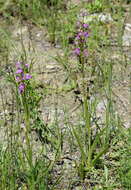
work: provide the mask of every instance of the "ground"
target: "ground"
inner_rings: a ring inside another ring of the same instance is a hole
[[[81,103],[74,93],[74,86],[72,87],[68,79],[68,75],[66,71],[56,58],[64,56],[64,50],[59,43],[59,39],[54,46],[49,41],[49,36],[45,27],[29,22],[31,21],[24,20],[22,24],[17,18],[12,18],[13,25],[7,24],[1,16],[1,26],[9,30],[11,38],[10,37],[11,48],[9,48],[8,61],[2,60],[0,65],[1,69],[0,82],[1,87],[0,116],[1,116],[0,123],[1,127],[0,142],[6,145],[5,133],[11,125],[11,118],[16,117],[12,115],[15,115],[17,110],[12,106],[15,104],[14,95],[12,87],[3,73],[8,75],[10,68],[15,68],[15,62],[19,59],[24,46],[28,62],[34,61],[33,71],[32,71],[35,82],[34,84],[37,90],[43,97],[40,103],[40,107],[41,119],[52,129],[55,125],[55,129],[61,131],[63,136],[63,141],[61,154],[53,170],[53,180],[58,177],[62,176],[58,186],[57,185],[56,190],[60,189],[65,190],[71,189],[75,190],[100,189],[106,189],[106,182],[104,185],[104,176],[101,172],[103,168],[96,169],[88,174],[83,183],[79,178],[76,167],[76,162],[78,162],[80,157],[80,153],[76,147],[76,142],[72,144],[73,141],[70,132],[72,123],[75,127],[80,124],[83,125],[83,120],[81,116],[82,110],[82,105]],[[131,31],[131,24],[130,5],[124,5],[125,9],[124,15],[122,18],[122,26],[118,27],[120,23],[117,20],[117,15],[111,16],[113,20],[109,25],[110,40],[111,42],[109,47],[104,48],[104,43],[100,48],[100,52],[97,52],[98,60],[103,60],[113,64],[113,71],[112,82],[113,86],[112,91],[112,99],[116,117],[119,116],[123,125],[126,129],[130,128],[131,121],[130,117],[131,113],[130,103],[131,99],[130,90],[131,72],[130,68],[131,58],[131,43],[130,39]],[[103,122],[104,113],[106,108],[107,102],[106,96],[103,93],[99,92],[99,85],[97,91],[90,98],[98,97],[99,101],[96,117],[100,119],[100,122]],[[111,153],[113,151],[117,151],[112,148],[103,158],[107,164],[107,168],[113,166],[109,172],[109,176],[111,176],[108,182],[110,184],[114,183],[113,178],[117,170],[117,162],[114,162]],[[38,134],[33,131],[32,132],[34,148],[33,152],[37,154],[42,145],[38,136]],[[73,54],[69,53],[68,61],[72,63],[77,61]],[[73,4],[82,7],[80,0],[72,0]],[[116,40],[119,34],[121,27],[123,30],[120,35],[122,35],[122,41]],[[119,184],[118,187],[109,187],[115,190],[124,190]],[[49,156],[52,161],[54,158],[54,153],[49,152]],[[24,125],[22,122],[21,127],[21,131],[23,131]],[[81,81],[78,79],[79,85]],[[80,11],[77,13],[79,15]]]

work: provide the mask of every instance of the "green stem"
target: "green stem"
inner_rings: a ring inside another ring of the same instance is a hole
[[[86,124],[85,127],[85,143],[88,142],[88,144],[89,145],[85,144],[87,147],[86,151],[88,154],[87,164],[90,169],[91,165],[91,132],[90,117],[89,104],[88,97],[89,89],[87,92],[86,88],[87,90],[87,84],[85,84],[85,69],[84,58],[81,63],[82,69],[82,80],[83,90],[84,106],[84,119]]]
[[[30,131],[30,120],[29,107],[25,96],[23,97],[24,103],[23,102],[24,105],[25,119],[26,131],[25,129],[25,134],[27,149],[27,154],[28,156],[27,157],[30,167],[32,167],[32,147],[30,141],[30,133],[29,135]]]
[[[89,103],[86,97],[84,97],[84,116],[86,124],[85,128],[87,137],[88,139],[88,152],[87,150],[88,154],[88,158],[87,162],[89,167],[91,166],[91,131],[90,118],[89,107]]]
[[[112,99],[111,94],[111,90],[112,76],[112,64],[109,64],[108,71],[108,81],[107,88],[107,92],[108,98],[107,96],[108,100],[107,98],[107,103],[106,118],[106,142],[104,143],[108,143],[109,142],[110,128],[109,128],[111,117],[111,108],[112,104],[111,106]]]

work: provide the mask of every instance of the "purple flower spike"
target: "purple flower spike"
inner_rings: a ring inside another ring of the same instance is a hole
[[[26,80],[28,80],[32,78],[33,77],[29,74],[26,74],[24,78]]]
[[[80,55],[80,48],[76,48],[74,51],[74,52],[76,55]]]
[[[23,93],[25,88],[25,84],[23,83],[21,83],[18,88],[20,93]]]
[[[84,28],[88,28],[89,25],[85,23],[83,25]]]
[[[16,71],[16,74],[20,74],[24,72],[23,71],[21,68],[17,68],[19,69]]]

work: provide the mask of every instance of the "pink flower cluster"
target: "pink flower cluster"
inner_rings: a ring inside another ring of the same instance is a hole
[[[77,21],[77,34],[76,34],[74,43],[75,45],[74,54],[78,56],[78,57],[83,56],[87,57],[88,56],[87,45],[87,39],[89,36],[89,31],[88,33],[89,28],[88,24],[84,23],[83,23],[79,21],[78,23]]]
[[[20,93],[23,93],[25,89],[26,85],[26,80],[28,80],[32,78],[32,76],[28,73],[29,67],[29,65],[27,64],[25,64],[21,62],[17,62],[16,65],[16,74],[15,72],[16,76],[15,78],[16,80],[17,84],[18,82],[18,89]]]

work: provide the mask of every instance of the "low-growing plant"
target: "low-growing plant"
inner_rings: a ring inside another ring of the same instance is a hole
[[[87,4],[87,7],[91,13],[102,12],[104,10],[105,6],[105,0],[95,0],[88,3],[90,4]],[[106,1],[106,3],[107,3],[107,2]]]
[[[4,64],[5,62],[6,64],[7,66],[9,56],[9,52],[11,44],[10,39],[10,32],[5,29],[7,28],[3,29],[5,28],[1,28],[0,31],[1,38],[0,41],[0,64],[1,70],[2,72],[2,67]]]
[[[49,38],[49,42],[50,40],[51,44],[56,45],[56,43],[59,39],[60,35],[60,33],[62,26],[63,23],[61,23],[62,17],[61,19],[62,13],[63,12],[65,12],[66,8],[66,2],[65,4],[64,0],[61,1],[57,0],[49,0],[51,1],[46,1],[45,6],[46,4],[45,8],[44,19],[44,25],[46,26],[47,30],[47,34]]]
[[[78,68],[77,75],[79,74],[80,75],[76,78],[81,77],[81,87],[78,85],[80,85],[78,81],[77,80],[75,81],[76,85],[76,89],[81,95],[81,102],[83,109],[83,115],[84,127],[80,126],[82,125],[76,127],[72,126],[72,132],[78,144],[81,156],[80,163],[76,163],[80,177],[81,177],[83,180],[86,175],[86,173],[92,169],[93,167],[97,167],[100,163],[100,158],[108,151],[110,142],[111,126],[111,121],[112,115],[111,117],[112,107],[111,91],[112,71],[112,63],[108,63],[106,70],[106,76],[107,80],[106,82],[107,94],[106,117],[105,122],[103,128],[101,125],[97,120],[97,113],[96,115],[98,101],[94,94],[92,98],[90,97],[92,93],[91,92],[90,81],[85,79],[87,78],[87,77],[91,79],[94,75],[94,65],[95,64],[91,65],[92,64],[89,60],[89,56],[88,41],[90,37],[91,33],[90,32],[89,25],[85,23],[81,21],[78,21],[77,26],[77,30],[76,35],[74,39],[74,53],[77,57],[78,61]],[[85,12],[83,15],[83,21],[84,21]]]
[[[129,190],[130,188],[131,190],[131,152],[130,154],[131,150],[131,130],[129,129],[128,129],[126,134],[124,134],[125,137],[123,138],[127,139],[124,144],[123,150],[121,152],[121,160],[120,162],[121,166],[119,170],[120,179],[121,183],[124,187],[125,188]]]
[[[1,168],[3,172],[0,180],[2,185],[3,189],[7,188],[16,189],[17,187],[35,189],[43,189],[47,190],[51,181],[50,172],[52,170],[54,161],[51,161],[46,154],[46,149],[45,144],[47,143],[45,137],[47,137],[46,133],[48,132],[47,127],[45,128],[44,122],[40,119],[40,115],[38,110],[40,105],[39,104],[41,97],[37,92],[33,83],[33,75],[31,74],[32,70],[33,63],[27,64],[26,62],[26,58],[22,58],[22,60],[17,62],[14,69],[11,69],[8,75],[8,81],[12,83],[13,91],[14,98],[16,99],[16,106],[18,118],[17,125],[15,120],[10,127],[12,127],[10,133],[8,131],[9,139],[7,136],[9,146],[3,151],[1,156],[2,162]],[[36,154],[38,155],[34,155],[34,148],[32,138],[34,138],[31,133],[34,131],[37,133],[40,141],[42,140],[41,146]],[[9,176],[12,171],[12,177],[8,185],[8,174]],[[23,121],[24,126],[24,130],[21,135],[21,127],[22,123]],[[45,130],[45,136],[42,135]],[[26,140],[23,142],[23,138]],[[9,167],[11,169],[8,171]],[[16,127],[16,129],[13,128]],[[42,133],[39,132],[42,131]]]

